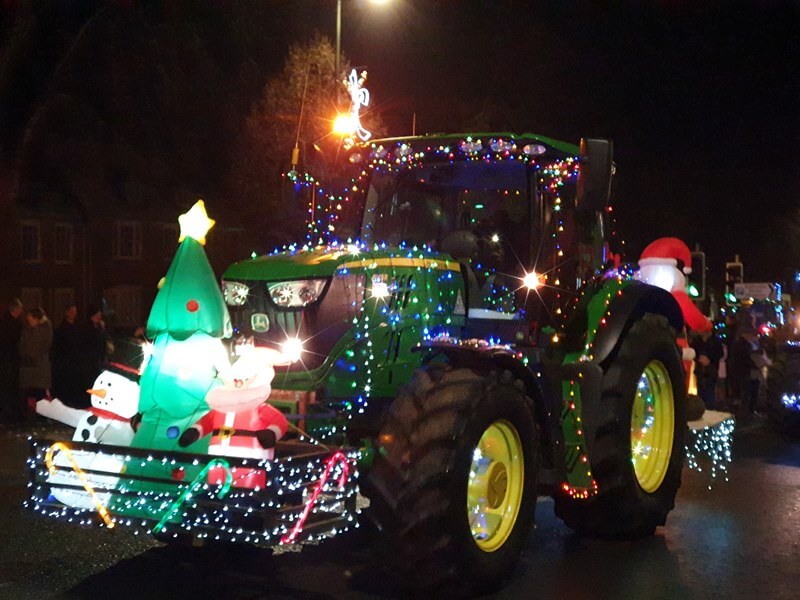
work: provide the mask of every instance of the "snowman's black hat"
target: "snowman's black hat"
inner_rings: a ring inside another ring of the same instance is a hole
[[[107,365],[105,370],[125,377],[138,383],[141,375],[141,373],[138,369],[122,363],[112,362]]]

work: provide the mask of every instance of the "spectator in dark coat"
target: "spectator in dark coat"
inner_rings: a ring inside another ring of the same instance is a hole
[[[716,389],[720,360],[723,356],[723,346],[712,330],[702,332],[692,340],[691,346],[695,351],[695,372],[698,394],[702,400],[707,410],[714,410],[716,401]]]
[[[87,312],[88,319],[82,335],[81,372],[84,390],[91,388],[99,373],[106,367],[108,355],[107,349],[109,342],[109,337],[106,332],[102,311],[97,305],[89,305]]]
[[[35,401],[50,396],[50,390],[52,385],[50,355],[53,336],[52,326],[43,309],[35,308],[27,312],[25,318],[26,324],[22,331],[19,344],[20,360],[19,383],[20,392],[18,408],[19,414],[31,421],[35,416]]]
[[[19,385],[19,344],[23,323],[21,317],[24,308],[22,303],[19,299],[15,299],[10,302],[0,319],[0,421],[9,422],[17,419],[19,415],[16,414]]]
[[[745,323],[739,326],[737,337],[731,347],[728,375],[734,400],[739,399],[739,407],[743,417],[751,416],[756,413],[759,389],[763,380],[763,371],[771,362],[760,344],[757,332],[753,324]]]
[[[64,317],[61,323],[54,331],[52,354],[53,382],[53,395],[61,400],[66,405],[75,408],[88,408],[91,404],[80,366],[81,361],[80,357],[83,351],[80,326],[77,320],[78,310],[76,304],[71,304],[66,307]]]

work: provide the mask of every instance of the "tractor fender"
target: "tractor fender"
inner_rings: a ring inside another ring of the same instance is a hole
[[[630,327],[647,313],[657,314],[666,317],[671,327],[677,332],[682,332],[684,325],[684,320],[679,304],[669,292],[655,286],[639,282],[634,282],[622,289],[620,293],[611,303],[607,313],[605,326],[600,328],[594,341],[593,362],[602,364],[611,357],[620,344]]]
[[[557,431],[551,424],[559,418],[561,401],[560,396],[553,396],[552,387],[548,382],[548,375],[542,365],[541,351],[534,348],[527,352],[502,346],[487,345],[483,340],[466,340],[434,339],[422,343],[416,350],[424,352],[423,364],[443,358],[455,367],[468,368],[485,375],[492,371],[508,371],[524,385],[527,396],[533,400],[534,419],[540,429],[539,434],[543,462],[545,466],[551,466],[553,462],[553,432]]]
[[[444,357],[451,363],[456,366],[472,369],[478,372],[487,373],[492,370],[509,370],[514,376],[522,381],[529,396],[536,401],[540,400],[542,395],[542,387],[537,381],[537,375],[526,363],[527,356],[523,353],[507,347],[489,345],[481,340],[461,340],[455,341],[448,339],[438,340],[434,339],[425,342],[417,348],[425,354],[422,362],[428,362],[437,357]]]

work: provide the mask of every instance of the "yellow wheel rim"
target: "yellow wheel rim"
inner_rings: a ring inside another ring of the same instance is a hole
[[[640,487],[648,494],[657,491],[664,479],[669,465],[674,435],[674,398],[671,382],[665,366],[659,361],[653,360],[645,368],[639,379],[633,405],[631,419],[631,448],[634,471]]]
[[[506,420],[497,420],[486,429],[474,450],[470,468],[467,495],[467,508],[470,527],[473,538],[480,549],[486,552],[492,552],[503,546],[517,521],[521,503],[524,485],[524,457],[519,435],[515,427]]]

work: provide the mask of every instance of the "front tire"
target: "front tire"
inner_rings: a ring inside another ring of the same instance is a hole
[[[556,514],[571,528],[583,534],[604,537],[636,538],[653,534],[657,526],[664,525],[667,515],[672,509],[681,481],[686,428],[686,391],[682,366],[675,341],[675,334],[663,316],[647,314],[630,328],[618,351],[607,366],[603,377],[601,403],[594,444],[590,449],[590,462],[597,487],[597,495],[587,500],[575,499],[563,493],[556,496]]]
[[[400,583],[411,590],[463,597],[489,591],[497,588],[512,571],[531,530],[536,502],[537,440],[531,402],[510,372],[482,376],[468,369],[455,369],[439,364],[418,370],[409,385],[401,391],[389,410],[380,438],[380,448],[368,475],[368,491],[374,516],[382,530],[387,562]]]

